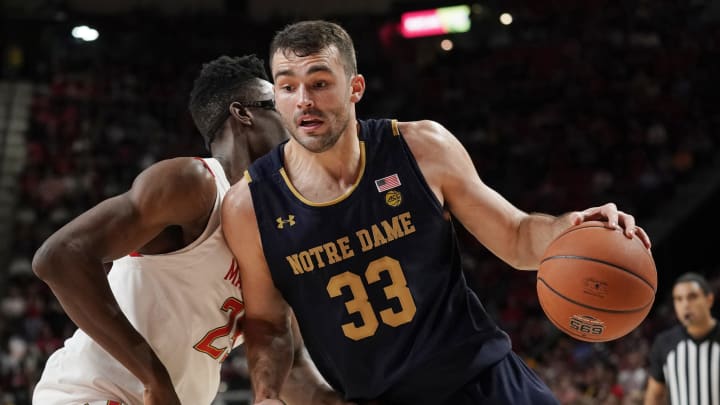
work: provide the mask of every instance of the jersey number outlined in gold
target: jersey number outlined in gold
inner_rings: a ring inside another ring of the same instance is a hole
[[[400,312],[395,312],[390,308],[383,309],[378,312],[383,323],[390,326],[395,327],[411,322],[416,312],[416,306],[401,266],[398,261],[388,256],[384,256],[369,263],[364,275],[368,285],[379,281],[382,272],[387,272],[392,282],[383,289],[387,300],[397,298],[401,308]],[[356,341],[364,339],[374,335],[379,325],[378,318],[374,309],[368,298],[367,292],[362,279],[359,275],[346,271],[331,278],[328,283],[327,290],[331,298],[342,296],[342,287],[349,287],[352,298],[344,303],[349,314],[359,313],[363,323],[359,326],[352,322],[343,324],[342,329],[346,337]]]

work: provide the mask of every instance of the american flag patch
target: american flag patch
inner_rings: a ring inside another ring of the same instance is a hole
[[[397,174],[392,174],[392,175],[379,179],[375,180],[375,184],[379,192],[383,192],[397,187],[401,185],[401,183]]]

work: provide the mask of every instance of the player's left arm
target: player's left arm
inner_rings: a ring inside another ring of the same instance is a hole
[[[468,153],[458,139],[440,124],[432,121],[399,123],[400,131],[416,159],[424,177],[439,200],[475,238],[497,256],[516,269],[536,270],[544,252],[551,241],[569,227],[590,220],[605,220],[609,227],[621,226],[629,238],[635,233],[649,249],[650,243],[648,236],[636,224],[633,216],[618,210],[613,202],[581,211],[575,211],[559,216],[536,213],[529,214],[519,209],[481,180]]]

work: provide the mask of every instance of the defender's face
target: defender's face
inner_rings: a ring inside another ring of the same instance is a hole
[[[255,123],[254,130],[249,133],[249,140],[252,153],[254,158],[260,157],[270,151],[276,145],[288,138],[287,131],[280,116],[276,110],[259,108],[252,108],[253,117]],[[254,94],[252,101],[259,101],[272,100],[274,97],[274,92],[273,85],[269,82],[264,80],[258,79],[256,88],[258,92]]]
[[[364,90],[364,82],[360,75],[349,76],[342,65],[339,53],[336,47],[332,46],[312,55],[301,57],[290,52],[286,55],[280,49],[273,55],[271,67],[274,79],[275,97],[277,108],[292,136],[298,143],[311,152],[320,153],[332,147],[350,123],[355,102],[360,99],[354,94],[353,87],[360,79]]]
[[[680,322],[686,327],[697,325],[702,325],[710,321],[712,304],[713,304],[713,294],[706,295],[700,286],[696,281],[678,283],[674,288],[672,293],[675,311]]]

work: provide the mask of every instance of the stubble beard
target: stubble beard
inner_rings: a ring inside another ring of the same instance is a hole
[[[331,126],[325,134],[312,136],[301,136],[297,127],[293,127],[291,134],[297,143],[310,152],[315,153],[321,153],[327,151],[335,145],[342,134],[348,126],[349,122],[349,117],[345,116],[339,129],[334,130]]]

